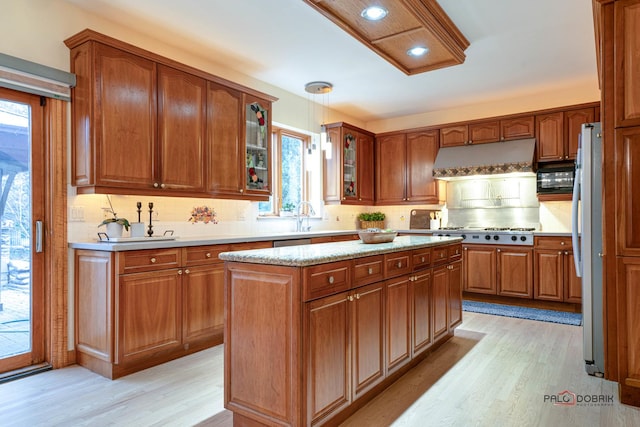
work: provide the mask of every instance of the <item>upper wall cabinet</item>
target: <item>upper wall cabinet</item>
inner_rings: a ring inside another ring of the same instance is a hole
[[[439,146],[439,130],[425,130],[386,135],[376,138],[376,204],[435,203],[440,203],[439,186],[432,173]]]
[[[440,130],[440,147],[446,147],[496,142],[517,139],[534,137],[534,115],[525,116],[501,119],[496,119],[442,127]]]
[[[267,200],[269,176],[261,176],[256,180],[265,184],[257,191],[248,192],[250,177],[246,177],[245,135],[250,131],[241,122],[245,116],[245,98],[257,96],[265,113],[260,130],[269,136],[271,123],[266,112],[270,110],[273,98],[89,30],[84,31],[64,41],[71,50],[71,71],[77,75],[77,84],[72,93],[72,185],[78,186],[78,193],[107,193],[176,196],[225,197]],[[264,147],[264,162],[269,164],[268,148]],[[249,120],[258,120],[253,112]]]
[[[374,201],[374,138],[373,134],[346,123],[335,123],[326,125],[328,134],[332,142],[330,158],[325,158],[324,163],[323,183],[324,199],[325,203],[334,203],[364,205],[372,205]]]
[[[547,162],[575,160],[578,147],[579,136],[581,132],[581,127],[583,123],[588,123],[599,120],[599,109],[595,107],[586,107],[582,108],[536,115],[537,155],[538,162]]]

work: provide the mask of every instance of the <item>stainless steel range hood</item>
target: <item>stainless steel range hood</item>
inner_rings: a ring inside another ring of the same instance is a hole
[[[450,180],[456,178],[462,178],[483,175],[489,175],[493,176],[509,174],[530,176],[534,174],[534,168],[535,138],[526,139],[492,143],[474,145],[440,148],[434,164],[433,175],[436,179]]]

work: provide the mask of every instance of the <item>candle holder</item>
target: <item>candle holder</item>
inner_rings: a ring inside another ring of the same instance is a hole
[[[151,202],[150,201],[148,205],[149,207],[149,222],[148,229],[147,233],[149,237],[152,237],[153,233],[152,217],[153,213],[153,203]]]

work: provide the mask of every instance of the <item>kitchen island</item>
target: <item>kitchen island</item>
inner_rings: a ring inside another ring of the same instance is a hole
[[[287,425],[292,426],[336,424],[347,417],[427,356],[430,351],[450,338],[462,320],[461,299],[461,237],[400,236],[390,243],[367,244],[357,241],[220,253],[219,258],[225,261],[225,407],[234,413],[234,425]]]

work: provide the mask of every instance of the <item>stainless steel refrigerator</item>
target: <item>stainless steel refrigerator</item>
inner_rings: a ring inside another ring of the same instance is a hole
[[[572,203],[572,235],[575,263],[577,275],[582,278],[583,349],[586,370],[588,374],[600,377],[604,376],[603,300],[602,225],[602,144],[600,123],[587,123],[582,125],[576,164]]]

